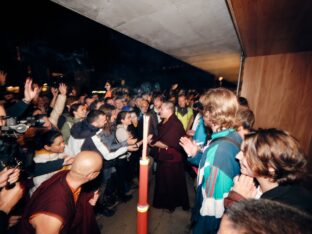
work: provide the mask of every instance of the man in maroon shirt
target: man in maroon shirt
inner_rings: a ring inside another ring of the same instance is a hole
[[[86,201],[83,197],[83,193],[80,194],[81,188],[82,185],[96,178],[99,174],[102,167],[102,158],[98,153],[91,151],[82,151],[76,156],[71,168],[69,171],[61,171],[42,184],[34,193],[26,208],[21,221],[20,233],[70,233],[71,228],[76,214],[80,212],[77,208],[81,207],[81,200]],[[81,219],[81,224],[84,222]]]
[[[182,124],[174,113],[174,104],[170,102],[164,102],[161,107],[160,114],[162,121],[158,126],[158,135],[154,136],[150,144],[152,148],[151,153],[157,163],[154,198],[153,205],[156,208],[168,209],[172,213],[176,207],[181,206],[185,210],[189,209],[189,202],[184,171],[184,167],[182,149],[179,143],[179,139],[185,135],[185,131]]]

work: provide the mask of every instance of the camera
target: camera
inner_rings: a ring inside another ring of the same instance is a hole
[[[11,136],[13,137],[18,135],[16,134],[22,134],[26,132],[29,127],[42,127],[44,123],[44,120],[39,116],[33,117],[35,116],[28,117],[24,120],[20,120],[18,121],[13,117],[3,116],[5,117],[1,117],[6,119],[6,125],[1,127],[0,132],[1,130],[1,136]]]

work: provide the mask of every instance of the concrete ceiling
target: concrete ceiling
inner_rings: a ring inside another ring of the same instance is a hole
[[[188,63],[194,66],[211,73],[217,77],[222,76],[227,80],[233,82],[237,81],[240,59],[240,52],[241,50],[225,0],[159,0],[155,1],[145,0],[70,0],[52,0],[52,1],[100,23],[121,33]]]

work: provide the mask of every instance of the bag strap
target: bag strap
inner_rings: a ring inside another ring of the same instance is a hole
[[[241,144],[236,141],[233,139],[229,137],[225,136],[224,137],[216,138],[212,140],[211,140],[209,144],[223,140],[229,142],[233,144],[239,149],[240,149]]]

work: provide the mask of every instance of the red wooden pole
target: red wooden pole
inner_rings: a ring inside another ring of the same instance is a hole
[[[137,206],[137,234],[147,234],[148,232],[148,211],[149,207],[148,202],[148,170],[149,160],[147,156],[147,138],[148,130],[149,116],[143,116],[143,144],[142,157],[140,161],[139,187],[139,198]]]
[[[149,206],[147,202],[148,186],[148,165],[149,161],[148,159],[142,160],[144,159],[140,160],[140,168],[139,189],[139,199],[137,207],[137,233],[140,234],[147,234],[148,230],[148,212]]]

